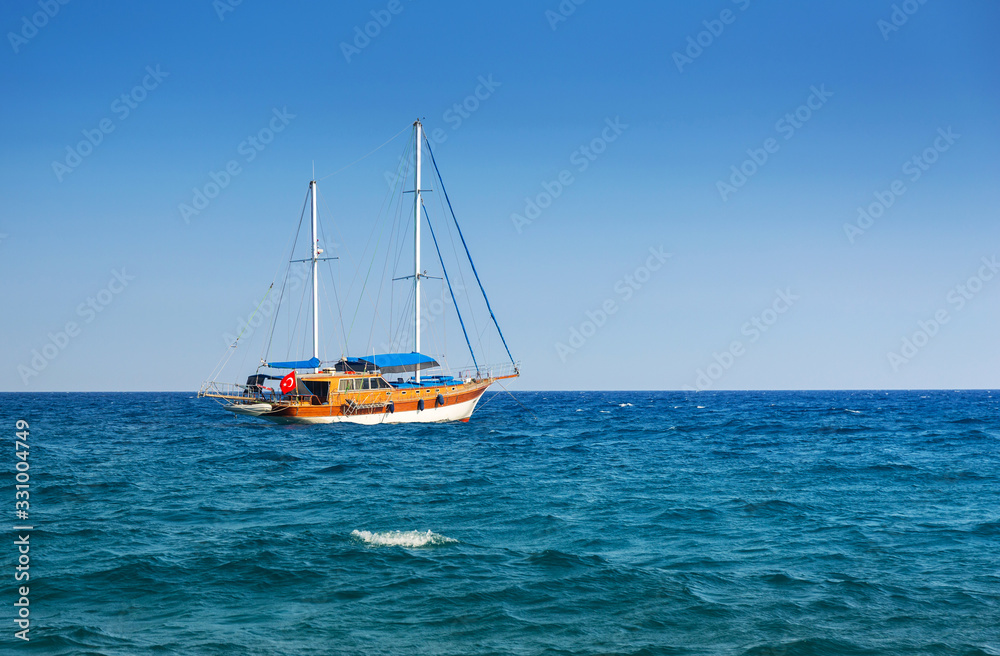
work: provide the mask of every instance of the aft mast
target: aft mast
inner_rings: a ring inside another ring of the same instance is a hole
[[[414,281],[415,312],[414,325],[414,349],[415,353],[420,353],[420,280],[421,276],[420,265],[420,225],[421,203],[421,161],[422,125],[418,119],[414,124],[415,128],[415,172],[414,235],[414,264],[415,268]],[[419,365],[415,365],[414,379],[418,384],[420,381]]]

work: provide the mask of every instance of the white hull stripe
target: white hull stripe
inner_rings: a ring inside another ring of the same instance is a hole
[[[227,408],[236,413],[258,416],[276,423],[287,424],[324,424],[345,422],[368,425],[402,423],[431,423],[457,421],[471,417],[481,395],[464,402],[432,408],[430,402],[424,410],[403,411],[368,414],[328,416],[315,417],[271,416],[237,410],[238,406],[228,406]]]

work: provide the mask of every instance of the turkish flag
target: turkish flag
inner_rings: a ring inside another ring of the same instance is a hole
[[[296,389],[296,381],[295,372],[294,370],[281,379],[280,385],[280,389],[283,394],[287,394]]]

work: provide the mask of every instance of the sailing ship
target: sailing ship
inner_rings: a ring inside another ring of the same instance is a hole
[[[518,364],[511,355],[478,275],[442,180],[430,145],[419,120],[413,123],[414,183],[413,194],[413,274],[393,280],[412,279],[413,309],[412,351],[349,356],[344,354],[332,362],[320,359],[320,310],[318,266],[321,261],[337,258],[323,257],[317,232],[317,180],[310,180],[311,247],[307,257],[299,261],[311,267],[311,357],[307,359],[272,361],[262,358],[255,372],[242,384],[211,380],[202,385],[197,396],[216,400],[232,413],[282,423],[321,424],[343,422],[364,424],[468,421],[483,395],[494,382],[520,376]],[[421,287],[428,275],[421,268],[421,219],[426,217],[455,310],[458,305],[423,199],[421,176],[423,147],[427,149],[451,217],[491,318],[509,361],[500,365],[482,366],[477,359],[460,313],[459,320],[472,360],[471,367],[456,374],[447,370],[436,359],[421,352]],[[278,390],[270,389],[268,381],[281,381]]]

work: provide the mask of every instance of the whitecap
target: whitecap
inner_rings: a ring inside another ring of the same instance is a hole
[[[704,406],[699,405],[695,407],[699,409],[703,409],[706,407]]]
[[[416,547],[433,546],[458,542],[454,539],[428,531],[424,532],[418,531],[387,531],[373,532],[365,530],[354,530],[350,535],[374,546],[396,546],[416,548]]]
[[[621,403],[620,402],[619,407],[633,407],[633,404],[629,403]]]
[[[610,411],[606,410],[602,410],[598,412],[602,413],[610,413]]]

